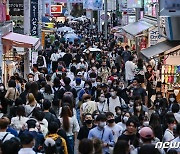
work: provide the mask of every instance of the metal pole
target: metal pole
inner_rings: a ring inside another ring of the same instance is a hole
[[[104,0],[105,14],[105,20],[104,24],[105,32],[105,38],[107,41],[108,28],[108,24],[107,11],[107,0]]]
[[[135,37],[136,48],[136,52],[139,58],[139,49],[140,51],[139,42],[139,37]],[[140,18],[140,8],[136,8],[136,15],[135,13],[136,17],[136,21],[137,23]]]
[[[100,32],[100,25],[101,27],[100,22],[100,10],[98,10],[98,32]]]
[[[70,5],[70,0],[67,0],[67,4],[68,16],[70,15],[71,11],[71,5],[70,7],[71,3]]]
[[[91,28],[93,28],[93,10],[91,10]]]

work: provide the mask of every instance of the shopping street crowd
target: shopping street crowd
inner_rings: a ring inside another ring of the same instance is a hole
[[[174,94],[170,94],[168,98],[165,98],[163,93],[157,90],[160,86],[159,64],[154,63],[153,61],[145,62],[137,56],[136,52],[131,51],[131,47],[122,45],[118,38],[114,38],[113,34],[108,34],[108,39],[105,41],[103,33],[98,33],[96,28],[92,28],[89,21],[83,23],[79,22],[72,26],[79,38],[74,40],[65,40],[64,36],[65,32],[51,34],[46,36],[44,49],[38,51],[38,56],[35,64],[33,64],[31,73],[27,74],[27,79],[23,78],[21,74],[21,70],[15,71],[13,76],[10,77],[7,88],[2,82],[0,85],[0,108],[1,112],[0,125],[0,145],[2,154],[34,154],[38,153],[53,154],[73,154],[78,152],[74,150],[75,140],[79,140],[78,151],[81,154],[164,154],[162,153],[175,154],[180,152],[180,148],[164,148],[166,149],[154,148],[157,142],[180,142],[180,118],[179,105]],[[102,50],[101,51],[91,50],[93,48]],[[69,26],[67,21],[65,26]],[[151,96],[155,96],[154,101]]]

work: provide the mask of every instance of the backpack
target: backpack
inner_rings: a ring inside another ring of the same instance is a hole
[[[37,65],[39,66],[43,66],[44,65],[44,61],[43,56],[38,56],[37,61]]]
[[[8,135],[10,133],[6,133],[2,139],[0,141],[0,147],[1,147],[5,139]]]
[[[60,98],[60,87],[56,90],[53,86],[54,93],[54,97],[52,103],[54,106],[59,106]]]
[[[56,150],[58,154],[64,154],[64,146],[62,146],[62,141],[61,137],[59,137],[55,140],[56,146]]]

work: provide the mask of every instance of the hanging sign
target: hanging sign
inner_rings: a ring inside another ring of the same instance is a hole
[[[9,14],[12,16],[21,16],[19,15],[23,16],[24,14],[24,7],[23,0],[9,0]]]
[[[31,9],[30,13],[31,11],[30,18],[31,32],[32,37],[33,36],[37,36],[38,34],[38,0],[31,0]]]

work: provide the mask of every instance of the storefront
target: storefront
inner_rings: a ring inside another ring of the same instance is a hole
[[[179,101],[180,101],[180,92],[179,94],[180,86],[180,41],[168,41],[166,40],[148,48],[141,51],[142,55],[148,59],[149,60],[154,59],[158,62],[159,66],[159,81],[161,81],[161,88],[160,90],[164,93],[167,98],[170,92],[175,92]]]
[[[31,64],[31,60],[32,52],[37,50],[40,46],[40,40],[31,36],[22,35],[17,33],[9,32],[9,33],[3,36],[1,40],[2,40],[2,46],[3,51],[2,56],[2,82],[6,84],[9,79],[9,78],[14,72],[23,73],[21,74],[25,79],[30,70]],[[20,47],[20,49],[19,49],[15,47]],[[20,69],[19,67],[24,67]],[[21,72],[17,72],[20,70],[21,70]],[[23,51],[18,51],[21,50]]]

